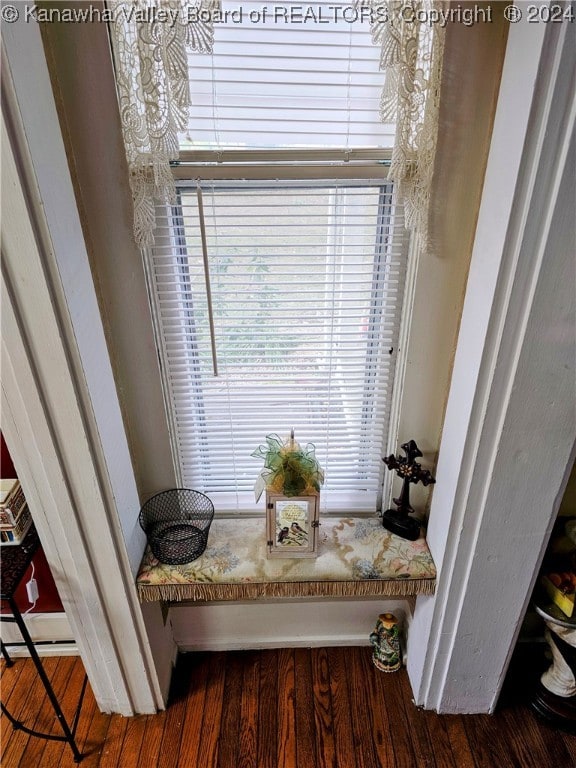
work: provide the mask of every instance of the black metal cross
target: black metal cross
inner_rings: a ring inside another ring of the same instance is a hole
[[[399,509],[395,510],[387,510],[383,516],[383,523],[384,527],[400,536],[414,541],[419,536],[420,523],[414,518],[407,517],[415,511],[410,504],[409,495],[410,483],[416,484],[420,482],[426,486],[435,482],[435,478],[431,474],[429,470],[423,469],[415,459],[424,456],[413,439],[401,445],[401,449],[405,452],[405,457],[398,457],[393,454],[382,459],[390,470],[395,470],[397,475],[403,479],[403,485],[399,497],[392,499]]]

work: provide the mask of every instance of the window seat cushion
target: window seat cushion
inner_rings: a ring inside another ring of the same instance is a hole
[[[278,597],[309,597],[318,596],[349,597],[380,596],[387,597],[434,593],[436,570],[425,539],[407,541],[385,530],[379,518],[321,518],[317,558],[267,559],[265,518],[215,519],[210,530],[206,551],[194,561],[183,565],[167,565],[159,562],[147,546],[137,577],[137,587],[141,601],[208,601],[247,600]]]

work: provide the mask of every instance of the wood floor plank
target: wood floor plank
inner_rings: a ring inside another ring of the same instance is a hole
[[[257,762],[258,768],[277,768],[278,740],[278,675],[278,653],[274,650],[263,650],[260,654],[260,672],[258,713],[259,735],[257,749]]]
[[[99,764],[101,755],[105,745],[108,728],[113,715],[101,713],[97,706],[95,698],[89,683],[88,683],[77,732],[78,744],[83,755],[82,768],[96,768]],[[47,766],[47,768],[65,768],[55,761],[54,766]],[[77,663],[84,669],[81,661],[77,658]]]
[[[129,718],[121,751],[121,765],[131,766],[134,765],[140,765],[140,755],[145,733],[147,721],[150,716],[144,715],[137,715]]]
[[[208,654],[190,653],[182,656],[188,657],[189,673],[188,690],[185,717],[182,727],[180,750],[180,759],[183,766],[198,766],[198,755],[200,742],[203,737],[202,732],[202,725],[208,673]],[[152,761],[144,764],[156,765]],[[151,755],[145,756],[149,760]]]
[[[23,699],[11,714],[29,728],[36,729],[36,724],[41,722],[43,709],[50,706],[44,687],[32,662],[30,660],[30,671],[26,670],[19,678],[19,684],[24,687],[26,694]],[[8,761],[14,765],[21,765],[23,755],[31,739],[36,738],[28,735],[23,730],[14,730],[3,752],[3,764]],[[59,662],[57,657],[43,659],[44,669],[49,679],[54,681],[54,674]],[[24,663],[23,659],[16,663]]]
[[[519,768],[518,764],[511,752],[509,746],[509,735],[500,726],[499,720],[494,715],[464,715],[463,720],[471,750],[475,760],[477,768],[493,768],[497,766],[501,768]]]
[[[208,654],[208,665],[206,687],[206,693],[200,743],[197,762],[198,768],[215,768],[217,764],[218,742],[224,695],[226,654],[222,653]]]
[[[442,768],[461,768],[461,764],[456,762],[456,758],[453,752],[450,737],[444,717],[434,712],[419,710],[419,714],[428,733],[429,743],[433,748],[434,760],[436,765]]]
[[[191,659],[184,656],[180,656],[174,670],[168,701],[163,735],[157,762],[157,768],[177,768],[181,744],[182,725],[185,718],[191,671],[190,666]]]
[[[260,673],[260,652],[252,651],[245,654],[243,661],[242,694],[240,720],[239,747],[237,759],[235,768],[257,768],[258,716],[258,703],[257,699],[259,687]]]
[[[34,675],[31,666],[26,664],[21,660],[14,660],[13,666],[8,666],[3,659],[1,668],[2,672],[1,684],[2,700],[5,706],[12,716],[19,718],[23,702],[19,692],[31,684]],[[11,739],[19,737],[8,717],[3,714],[0,720],[0,743],[3,755],[8,749]]]
[[[29,695],[22,696],[23,690],[28,693],[32,691],[37,681],[37,673],[31,661],[23,659],[16,659],[13,666],[3,669],[2,686],[2,698],[10,714],[17,720],[32,716],[34,709]],[[7,717],[2,716],[2,748],[4,760],[8,759],[6,755],[10,756],[16,744],[26,737],[24,733],[15,729]],[[9,685],[14,686],[10,691]]]
[[[338,768],[337,764],[332,712],[332,707],[327,649],[319,648],[312,656],[312,680],[314,695],[314,720],[316,728],[316,765],[320,768]]]
[[[529,716],[528,708],[524,707],[506,707],[497,712],[494,717],[501,726],[501,730],[505,730],[509,733],[508,740],[508,749],[523,768],[542,768],[538,764],[539,756],[546,753],[549,757],[550,764],[558,768],[574,768],[575,763],[558,732],[555,728],[536,722],[534,718]]]
[[[218,758],[217,762],[218,768],[237,768],[236,763],[238,755],[242,698],[242,690],[244,659],[241,652],[230,652],[226,658],[225,681],[225,694],[222,711],[219,741]]]
[[[367,647],[348,648],[348,685],[351,708],[351,717],[356,755],[356,761],[358,768],[375,768],[380,762],[374,745],[370,719],[367,715],[369,708],[375,704],[369,698],[367,689],[363,659],[371,650]]]
[[[358,659],[362,665],[363,672],[366,683],[366,696],[368,704],[368,713],[372,734],[376,763],[381,768],[387,768],[395,765],[394,758],[394,751],[392,741],[392,734],[388,704],[384,695],[381,684],[386,674],[377,669],[372,662],[372,651],[368,653],[359,653]]]
[[[572,765],[576,766],[576,734],[572,733],[564,732],[560,732],[556,731],[556,736],[560,736],[565,747],[569,755],[572,762]]]
[[[122,746],[128,725],[129,718],[114,714],[111,718],[107,731],[106,738],[100,757],[98,764],[99,768],[119,768],[122,764],[121,756],[122,754]]]
[[[84,668],[78,657],[61,657],[57,668],[54,674],[54,692],[70,727],[72,730],[74,716],[81,693],[85,674]],[[22,759],[23,764],[40,765],[44,768],[51,765],[61,767],[65,766],[68,762],[73,763],[73,753],[69,744],[64,742],[33,739],[29,744],[27,750]],[[47,703],[47,712],[50,714],[41,730],[58,735],[63,735],[63,731],[54,713],[50,712],[51,708]],[[82,751],[77,728],[76,737],[76,743],[80,753]]]
[[[436,717],[441,717],[456,763],[457,768],[476,768],[476,765],[467,736],[462,715],[444,715]]]
[[[311,648],[297,648],[294,653],[295,659],[295,725],[297,765],[310,765],[316,766],[316,734],[314,708],[314,697],[312,679],[312,659]]]
[[[277,764],[278,768],[298,768],[296,760],[295,708],[295,657],[293,648],[278,650],[278,698],[277,702],[278,714]]]
[[[71,704],[71,691],[72,673],[74,665],[74,658],[70,657],[52,658],[51,661],[56,662],[51,670],[44,659],[44,667],[52,683],[52,687],[57,700],[67,721],[71,723],[73,708]],[[63,730],[46,693],[42,693],[42,698],[38,702],[38,714],[32,727],[40,732],[59,736],[63,735]],[[50,745],[54,750],[62,752],[65,745],[70,750],[70,746],[60,742],[50,741],[35,737],[29,739],[20,759],[22,765],[41,765],[41,758],[46,746]]]
[[[139,759],[139,764],[143,766],[145,765],[156,766],[158,763],[164,730],[166,726],[167,716],[167,711],[162,711],[158,713],[159,714],[147,716],[144,728],[144,732]]]
[[[422,768],[444,768],[441,760],[436,764],[435,754],[427,725],[427,713],[417,707],[412,700],[412,693],[406,669],[403,668],[397,672],[391,674],[393,682],[399,685],[397,696],[404,710],[412,738],[412,743],[415,756],[415,766]]]
[[[18,701],[19,679],[22,672],[26,665],[14,662],[10,667],[3,657],[0,663],[0,678],[2,689],[2,700],[8,711],[12,713],[16,706]],[[0,718],[0,744],[5,748],[13,732],[13,727],[8,718],[4,716]]]
[[[338,768],[356,768],[357,765],[351,714],[351,705],[347,682],[349,649],[342,647],[328,649],[331,702],[336,753]]]
[[[403,674],[403,670],[391,673],[379,672],[381,671],[374,669],[381,674],[376,674],[375,679],[380,694],[377,700],[377,706],[383,708],[389,723],[391,743],[394,755],[393,768],[414,768],[417,764],[413,746],[412,733],[399,697],[401,689],[397,679],[399,675]]]
[[[528,766],[535,764],[542,759],[541,755],[546,754],[551,765],[560,768],[576,766],[576,756],[571,754],[558,728],[536,715],[531,707],[531,702],[537,689],[542,674],[550,665],[550,659],[547,653],[548,645],[542,642],[519,642],[516,647],[512,656],[494,717],[500,731],[512,729],[508,742],[508,750],[513,760],[520,761]],[[473,726],[474,717],[466,719]]]

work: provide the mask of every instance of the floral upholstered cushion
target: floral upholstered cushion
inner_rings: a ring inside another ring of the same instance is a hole
[[[215,519],[210,530],[206,549],[198,559],[183,565],[168,565],[159,562],[147,546],[137,578],[140,598],[145,601],[220,600],[256,599],[262,597],[289,597],[318,595],[339,596],[432,594],[434,590],[436,570],[425,539],[407,541],[385,530],[378,518],[322,519],[319,531],[318,556],[312,559],[268,559],[264,519]]]

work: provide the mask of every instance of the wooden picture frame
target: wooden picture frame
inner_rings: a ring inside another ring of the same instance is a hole
[[[313,558],[317,556],[317,535],[319,504],[319,497],[315,495],[290,497],[266,492],[266,516],[267,554],[269,558]]]

